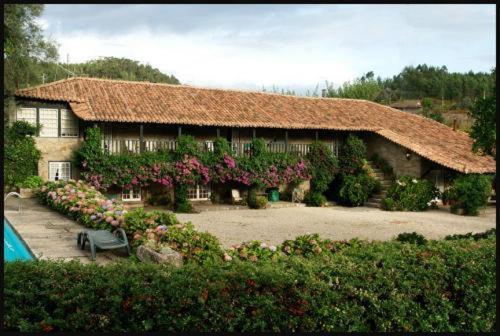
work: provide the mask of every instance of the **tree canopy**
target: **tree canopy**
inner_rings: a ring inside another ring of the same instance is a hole
[[[58,54],[56,44],[44,38],[42,29],[36,23],[36,19],[40,17],[43,11],[43,5],[37,4],[6,4],[4,7],[4,97],[12,95],[16,88],[23,87],[38,81],[36,67],[39,62],[50,62],[56,61]]]

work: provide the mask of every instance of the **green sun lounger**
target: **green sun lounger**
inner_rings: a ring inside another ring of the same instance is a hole
[[[126,251],[129,256],[131,255],[130,246],[126,235],[123,229],[119,228],[112,232],[105,230],[91,230],[89,229],[79,232],[77,236],[77,243],[83,251],[88,240],[90,246],[91,252],[91,258],[93,262],[96,257],[96,249],[103,249],[107,250],[111,249],[126,248]]]

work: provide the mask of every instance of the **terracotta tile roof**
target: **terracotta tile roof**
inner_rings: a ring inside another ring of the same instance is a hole
[[[467,134],[453,130],[445,125],[424,117],[407,113],[382,105],[364,100],[313,98],[258,92],[201,88],[186,86],[88,78],[72,78],[16,91],[16,96],[21,97],[68,102],[76,115],[82,119],[92,121],[109,121],[196,125],[204,126],[259,127],[298,129],[354,130],[374,132],[430,160],[455,170],[467,173],[483,173],[496,171],[496,165],[493,158],[472,153],[471,148],[472,140]]]

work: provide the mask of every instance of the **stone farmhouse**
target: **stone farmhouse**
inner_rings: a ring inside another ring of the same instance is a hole
[[[338,154],[341,142],[350,131],[364,139],[369,156],[375,152],[391,164],[397,175],[409,175],[432,180],[442,189],[447,183],[446,178],[450,172],[471,173],[494,173],[496,169],[495,161],[491,157],[476,155],[471,151],[472,141],[467,134],[427,118],[364,100],[302,97],[268,93],[193,87],[189,86],[76,77],[16,91],[16,115],[10,116],[10,120],[22,120],[43,125],[36,142],[42,153],[42,158],[39,163],[39,175],[46,180],[77,178],[79,173],[71,162],[73,152],[84,140],[86,127],[99,126],[104,132],[103,148],[109,152],[135,153],[173,147],[178,136],[182,134],[192,135],[210,149],[216,136],[227,137],[236,153],[243,153],[253,137],[265,138],[270,150],[306,152],[310,143],[316,139],[324,141]],[[199,186],[189,192],[191,199],[207,199],[211,188]],[[135,190],[121,194],[124,200],[141,200],[142,190]]]

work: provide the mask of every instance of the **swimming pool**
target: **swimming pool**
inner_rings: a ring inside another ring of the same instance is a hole
[[[33,255],[29,249],[15,231],[7,220],[4,217],[4,257],[5,261],[24,260],[32,260],[34,259]]]

